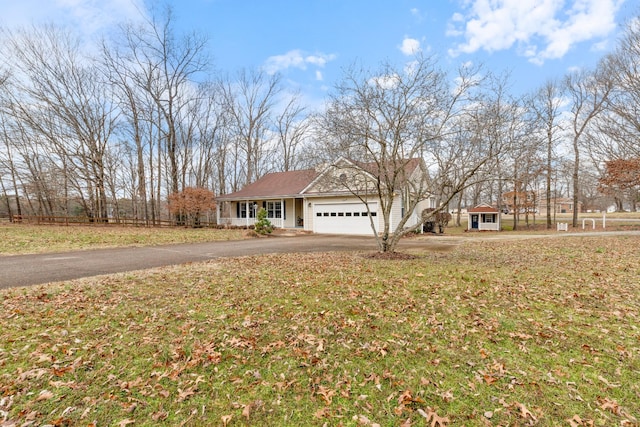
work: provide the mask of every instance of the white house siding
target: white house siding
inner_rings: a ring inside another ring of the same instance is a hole
[[[402,210],[403,212],[402,206],[403,202],[400,197],[396,196],[394,199],[393,204],[391,209],[390,222],[390,231],[392,232],[396,229],[402,218]],[[381,222],[380,223],[382,228],[384,225],[384,218],[380,218]]]

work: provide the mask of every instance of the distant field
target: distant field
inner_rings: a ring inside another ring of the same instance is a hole
[[[5,223],[0,225],[0,255],[55,252],[85,249],[113,247],[157,245],[161,244],[203,242],[221,240],[235,240],[244,238],[245,231],[241,230],[222,230],[179,228],[145,228],[123,227],[81,226],[47,226],[12,224]]]
[[[190,426],[530,426],[638,426],[640,413],[640,237],[601,236],[489,241],[470,239],[448,252],[414,252],[418,258],[394,261],[374,259],[355,253],[268,255],[222,260],[0,292],[0,425],[111,426],[143,425]]]

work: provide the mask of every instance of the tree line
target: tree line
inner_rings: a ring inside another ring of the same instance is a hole
[[[214,70],[207,39],[196,32],[178,33],[170,10],[142,23],[126,23],[97,43],[85,44],[67,29],[49,25],[12,30],[0,29],[0,183],[0,209],[11,215],[81,215],[97,219],[127,215],[152,223],[171,215],[167,200],[188,188],[206,188],[219,195],[234,192],[269,172],[310,168],[341,155],[361,162],[376,163],[387,181],[382,187],[393,190],[400,179],[403,162],[416,156],[424,160],[431,179],[412,192],[438,195],[438,209],[457,212],[480,203],[505,204],[502,195],[512,190],[516,206],[519,193],[545,198],[547,227],[552,225],[551,199],[571,196],[574,205],[599,210],[614,202],[618,209],[636,209],[639,187],[637,165],[640,158],[640,27],[637,20],[631,20],[613,52],[602,58],[596,67],[557,77],[529,94],[513,95],[511,74],[494,74],[480,66],[465,65],[452,72],[442,68],[436,56],[417,55],[412,63],[397,65],[384,61],[374,70],[354,64],[336,84],[322,110],[314,110],[303,104],[301,94],[288,91],[281,75],[246,69],[229,74]],[[514,211],[514,228],[520,221],[519,208]]]

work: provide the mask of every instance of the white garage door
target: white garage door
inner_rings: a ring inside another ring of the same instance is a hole
[[[332,204],[315,204],[314,207],[313,231],[317,233],[347,234],[360,235],[369,235],[373,233],[370,223],[370,218],[365,205],[361,203],[334,203]],[[376,227],[378,222],[377,213],[377,203],[369,203],[370,215],[373,217]]]

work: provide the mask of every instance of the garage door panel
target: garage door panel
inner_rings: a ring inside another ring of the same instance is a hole
[[[366,235],[372,233],[371,222],[371,216],[377,226],[377,203],[369,203],[370,213],[367,210],[365,205],[361,203],[344,203],[340,204],[332,203],[320,203],[314,205],[314,232],[319,233]]]

